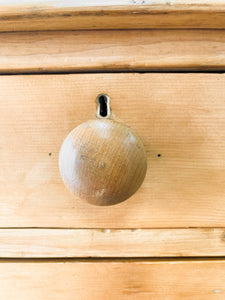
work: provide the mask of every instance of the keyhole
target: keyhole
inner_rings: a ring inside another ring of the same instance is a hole
[[[109,96],[108,96],[105,94],[100,94],[99,96],[98,94],[97,101],[97,117],[105,118],[109,117],[110,113],[110,109],[109,100],[110,102]]]

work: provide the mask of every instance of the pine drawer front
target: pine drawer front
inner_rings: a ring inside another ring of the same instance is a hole
[[[17,1],[11,0],[0,3],[0,237],[0,300],[181,300],[185,299],[198,300],[225,299],[225,95],[225,42],[225,1],[187,0],[160,1],[86,0],[84,8],[82,1],[53,1],[25,0]],[[131,127],[142,140],[147,151],[148,169],[143,185],[132,197],[122,203],[107,207],[97,207],[81,201],[70,193],[64,185],[59,173],[58,158],[61,145],[68,133],[79,124],[96,118],[96,96],[103,92],[110,96],[113,118]]]
[[[221,74],[123,74],[84,74],[62,75],[24,75],[0,77],[1,133],[1,147],[0,151],[1,179],[0,227],[53,227],[76,228],[159,228],[196,227],[225,227],[225,183],[225,105],[224,90],[225,76]],[[61,180],[58,168],[58,154],[62,141],[73,128],[89,119],[94,119],[96,112],[96,96],[103,92],[111,97],[111,109],[116,119],[132,127],[142,140],[146,148],[148,157],[148,170],[144,183],[137,193],[125,202],[111,207],[96,207],[82,202],[69,193]]]
[[[6,261],[0,265],[1,280],[0,287],[0,293],[1,299],[14,300],[27,300],[51,299],[58,300],[86,300],[91,299],[95,300],[104,299],[112,300],[117,299],[165,300],[196,299],[202,300],[209,299],[224,299],[225,295],[224,289],[225,275],[225,264],[223,260],[206,261],[202,260],[159,261],[138,260],[86,261],[61,260],[41,261]]]

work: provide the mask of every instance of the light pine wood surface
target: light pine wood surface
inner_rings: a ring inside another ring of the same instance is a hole
[[[120,258],[125,257],[131,258],[138,257],[191,257],[198,256],[202,257],[225,256],[225,228],[161,229],[37,229],[22,229],[17,228],[13,229],[0,229],[0,258],[60,258],[71,258],[75,257],[79,258],[102,257]]]
[[[179,300],[183,299],[200,300],[206,300],[216,299],[223,300],[225,296],[225,260],[184,260],[170,261],[166,260],[162,261],[138,260],[111,260],[83,261],[69,260],[43,261],[3,260],[0,266],[1,281],[0,282],[0,295],[2,300],[38,300],[42,299],[49,300],[86,300],[90,299],[94,300],[107,299],[111,300],[118,299],[122,300],[126,299],[161,300]]]
[[[0,127],[1,132],[0,173],[1,182],[0,194],[0,227],[64,227],[87,228],[139,228],[220,227],[225,225],[224,215],[225,211],[224,199],[225,193],[225,151],[224,86],[225,78],[223,74],[79,74],[75,75],[49,75],[1,76],[0,81],[0,109],[2,117]],[[131,127],[144,143],[148,157],[148,169],[144,183],[135,195],[126,201],[113,207],[94,207],[79,200],[68,192],[60,178],[58,166],[58,154],[62,141],[73,128],[89,119],[94,119],[96,114],[96,96],[103,92],[110,95],[112,113],[116,120],[124,123]]]
[[[225,66],[225,30],[125,30],[93,30],[91,31],[51,31],[4,33],[0,33],[0,73],[4,74],[9,73],[21,73],[74,72],[119,71],[169,71],[196,70],[200,71],[224,70]]]
[[[113,299],[173,300],[190,299],[196,300],[225,299],[225,180],[225,119],[224,74],[115,74],[35,75],[5,76],[3,74],[147,71],[224,71],[225,33],[225,0],[192,0],[108,0],[66,0],[39,0],[0,1],[0,153],[0,300],[90,300]],[[67,134],[77,125],[95,117],[96,111],[95,97],[101,92],[110,94],[113,119],[129,125],[142,140],[147,150],[148,166],[147,176],[141,189],[125,202],[112,207],[94,207],[71,195],[64,186],[59,174],[58,157],[60,146]]]
[[[82,4],[80,0],[77,6],[77,0],[71,1],[25,1],[19,2],[15,0],[13,1],[0,1],[0,31],[25,31],[42,30],[97,29],[124,29],[167,28],[225,28],[225,0],[207,1],[167,0],[143,1],[139,0],[135,1],[110,1],[107,6],[107,1],[102,5],[103,1],[84,1]],[[128,5],[132,2],[133,5]]]

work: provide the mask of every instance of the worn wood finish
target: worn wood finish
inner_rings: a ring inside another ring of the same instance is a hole
[[[64,31],[0,33],[0,73],[14,73],[79,72],[108,71],[145,71],[202,70],[225,70],[225,30],[128,30],[130,31],[118,30],[111,31],[105,30],[94,30],[92,31]]]
[[[112,300],[117,299],[124,300],[122,299],[165,300],[177,300],[184,299],[199,300],[224,299],[225,295],[225,260],[215,260],[207,261],[203,260],[153,261],[146,260],[102,261],[77,261],[71,260],[59,261],[15,261],[3,260],[0,266],[1,279],[0,290],[1,299],[6,300],[22,300],[27,299],[32,300],[49,299],[60,300],[64,299],[71,300],[82,300],[93,299],[91,300],[107,299]]]
[[[56,8],[75,7],[83,7],[91,9],[94,6],[113,6],[118,5],[122,6],[126,5],[135,6],[139,6],[141,3],[143,6],[151,4],[157,5],[156,4],[160,5],[165,4],[169,5],[171,3],[166,0],[135,0],[137,1],[129,0],[73,0],[68,0],[64,1],[58,0],[20,0],[20,5],[27,5],[27,7],[34,5],[37,7],[39,5],[51,6]],[[187,5],[185,4],[194,5],[204,5],[213,6],[212,1],[210,0],[173,0],[172,4]],[[18,0],[0,0],[0,4],[3,7],[7,6],[7,4],[11,6],[18,5]],[[225,0],[214,0],[214,4],[221,5],[225,3]]]
[[[132,131],[129,127],[124,124],[114,121],[112,116],[101,117],[97,115],[97,119],[90,120],[79,125],[71,131],[64,141],[60,150],[59,159],[59,166],[62,178],[68,189],[78,197],[92,204],[101,206],[114,205],[126,200],[134,194],[141,185],[146,174],[147,166],[147,162],[146,153],[142,141]]]
[[[224,92],[225,74],[80,74],[74,75],[50,75],[0,76],[0,111],[2,116],[0,126],[1,133],[0,172],[1,185],[0,227],[58,227],[103,228],[199,227],[217,227],[225,226],[225,208],[224,204],[225,188],[224,182],[225,174],[225,109]],[[146,149],[148,158],[148,169],[145,181],[137,193],[128,200],[112,207],[96,207],[83,203],[69,193],[61,180],[58,168],[58,154],[62,142],[69,132],[79,124],[95,117],[96,111],[95,97],[102,92],[109,94],[111,98],[111,108],[116,120],[128,125],[140,136]]]
[[[53,258],[57,257],[66,258],[78,257],[82,258],[93,257],[182,257],[207,256],[205,257],[216,256],[225,256],[225,228],[206,228],[184,229],[88,229],[21,229],[0,229],[0,257],[3,258]]]
[[[63,4],[58,1],[46,1],[39,4],[26,3],[22,5],[15,1],[12,5],[5,1],[1,3],[0,10],[0,31],[22,31],[45,30],[109,29],[132,29],[155,28],[225,28],[225,1],[192,1],[190,2],[185,0],[181,1],[147,1],[146,5],[123,5],[99,6],[91,7],[89,1],[89,6],[75,6],[76,0]],[[136,3],[143,4],[143,0]],[[122,4],[117,2],[116,4]]]

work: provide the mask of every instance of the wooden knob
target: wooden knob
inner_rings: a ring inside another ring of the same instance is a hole
[[[59,166],[62,178],[69,190],[79,197],[95,205],[112,205],[124,201],[135,193],[142,183],[146,174],[147,164],[146,153],[143,145],[141,141],[132,131],[128,126],[110,119],[108,114],[106,117],[88,121],[80,125],[71,131],[63,143],[60,151],[59,160]]]

